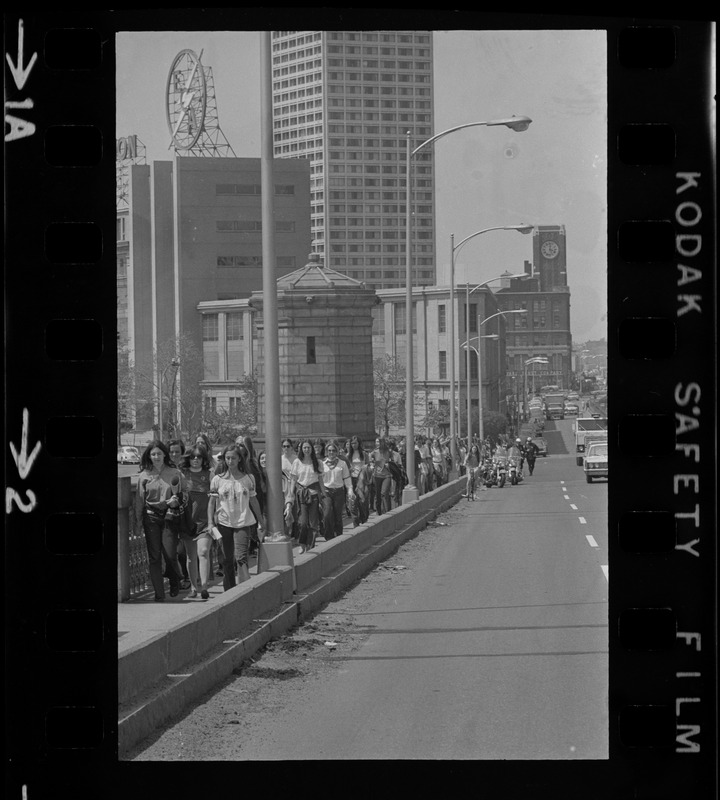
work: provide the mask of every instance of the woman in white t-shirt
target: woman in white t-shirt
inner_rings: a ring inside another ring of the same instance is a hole
[[[250,538],[254,526],[258,524],[258,530],[264,529],[265,523],[257,497],[255,482],[248,463],[248,449],[242,445],[227,445],[219,456],[218,473],[213,476],[210,485],[208,512],[209,523],[216,525],[222,535],[222,547],[224,556],[223,585],[225,591],[235,586],[235,565],[237,562],[239,583],[249,579],[248,558]]]
[[[299,511],[298,525],[299,531],[299,542],[302,554],[312,548],[319,531],[319,506],[320,496],[325,497],[325,488],[321,476],[324,469],[323,463],[318,460],[312,441],[306,438],[300,445],[297,459],[292,463],[290,475],[291,481],[289,496],[286,500],[286,511],[288,505],[292,506],[293,498],[297,499]]]

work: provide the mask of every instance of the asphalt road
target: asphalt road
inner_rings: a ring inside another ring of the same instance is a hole
[[[275,682],[272,695],[239,707],[235,705],[253,686],[240,678],[219,688],[216,696],[201,703],[139,758],[242,759],[600,759],[608,757],[607,548],[607,483],[588,485],[572,454],[571,420],[556,421],[552,437],[567,450],[537,461],[535,473],[521,484],[482,492],[476,503],[463,500],[445,516],[447,524],[427,529],[418,543],[407,545],[396,554],[402,563],[405,547],[418,549],[409,569],[353,607],[350,590],[342,608],[355,608],[347,618],[337,617],[336,637],[353,627],[362,634],[355,647],[318,654],[320,677]],[[200,722],[204,713],[212,720],[213,755],[203,746],[210,721]],[[333,603],[314,622],[333,624]],[[280,649],[265,667],[280,670]],[[236,713],[235,724],[222,727],[228,713]]]

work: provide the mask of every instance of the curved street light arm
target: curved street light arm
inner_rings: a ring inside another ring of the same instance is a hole
[[[495,226],[480,230],[473,233],[466,237],[453,247],[453,252],[455,253],[467,242],[475,237],[488,232],[498,230],[516,230],[523,234],[531,233],[534,229],[533,225],[519,224],[521,225],[499,226]],[[512,277],[524,277],[525,273]]]
[[[479,327],[481,326],[491,319],[498,316],[509,314],[517,314],[528,313],[528,309],[518,309],[514,310],[507,310],[498,312],[490,316],[483,320],[479,323]]]
[[[422,148],[455,131],[471,127],[484,126],[505,126],[519,132],[526,130],[532,121],[530,118],[524,116],[485,121],[480,121],[464,124],[447,129],[429,138],[423,142],[412,151],[411,155],[415,155]]]

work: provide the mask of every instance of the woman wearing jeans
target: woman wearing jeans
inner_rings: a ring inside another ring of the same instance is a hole
[[[318,460],[313,444],[310,440],[304,440],[300,445],[297,458],[291,465],[291,482],[289,496],[286,500],[286,510],[289,502],[292,506],[293,499],[297,496],[299,507],[299,514],[298,523],[301,554],[313,547],[319,531],[319,509],[320,497],[324,498],[326,494],[322,474],[324,470],[323,462]]]
[[[181,505],[177,495],[183,490],[184,480],[180,471],[173,466],[167,446],[161,440],[154,440],[147,446],[141,458],[142,471],[138,479],[135,509],[136,530],[144,530],[148,556],[150,577],[154,590],[154,599],[158,602],[163,601],[165,597],[162,562],[164,556],[167,565],[171,597],[178,596],[182,575],[177,557],[177,533],[164,518],[168,508],[176,508]]]
[[[390,461],[401,464],[399,455],[392,452],[384,438],[376,438],[376,449],[371,453],[370,458],[373,468],[375,487],[375,499],[377,515],[379,516],[391,510],[391,498],[392,476],[388,465]]]
[[[221,533],[224,557],[223,586],[226,591],[235,586],[235,562],[238,567],[238,581],[242,582],[249,579],[248,556],[251,532],[256,524],[263,529],[265,525],[257,497],[254,478],[249,472],[247,448],[242,445],[233,444],[226,447],[219,457],[218,473],[211,479],[208,508],[208,522],[217,526]]]

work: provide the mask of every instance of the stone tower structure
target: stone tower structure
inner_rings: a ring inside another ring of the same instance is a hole
[[[372,332],[372,307],[380,301],[377,295],[362,282],[330,269],[323,269],[319,254],[312,253],[304,267],[280,278],[277,283],[278,295],[280,409],[282,435],[297,440],[304,437],[347,438],[357,434],[366,443],[373,442],[375,437],[374,414]],[[258,410],[258,436],[265,436],[264,380],[265,360],[263,329],[263,292],[253,292],[249,302],[257,312],[256,322],[260,347],[258,363],[259,385]]]

